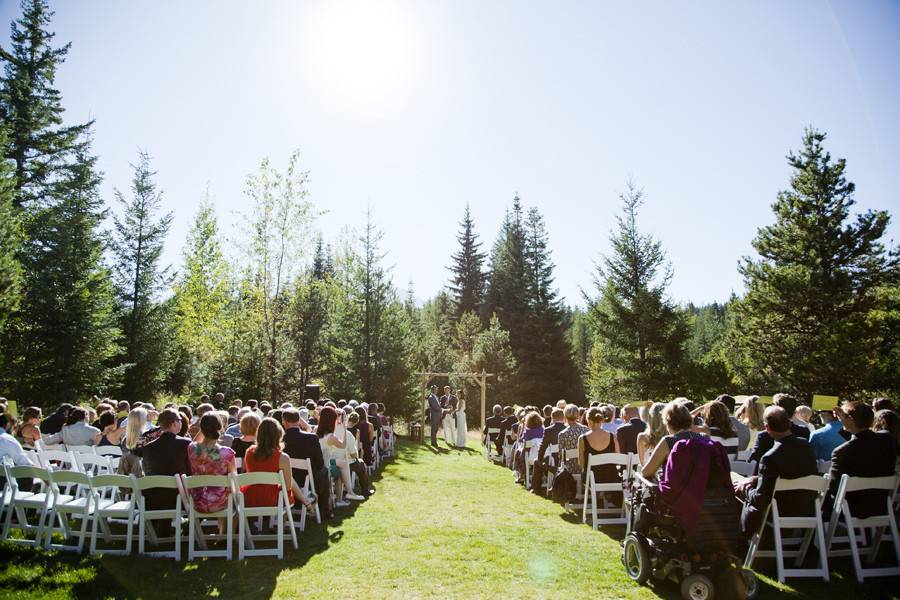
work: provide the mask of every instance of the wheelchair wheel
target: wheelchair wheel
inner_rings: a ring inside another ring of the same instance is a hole
[[[628,576],[633,580],[640,584],[645,583],[649,578],[651,574],[651,568],[648,550],[646,546],[637,535],[631,533],[625,539],[623,545],[623,562]]]
[[[745,588],[746,593],[745,598],[748,600],[753,600],[759,592],[759,583],[755,573],[748,569],[744,568],[741,571],[741,575]]]
[[[710,579],[703,575],[695,574],[686,577],[681,584],[681,591],[682,597],[686,600],[712,600],[714,597],[714,586]]]

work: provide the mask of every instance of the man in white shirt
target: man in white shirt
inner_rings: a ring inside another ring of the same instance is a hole
[[[31,464],[20,443],[9,433],[15,424],[15,420],[10,414],[0,414],[0,463],[8,459],[15,465],[20,466],[27,466]]]

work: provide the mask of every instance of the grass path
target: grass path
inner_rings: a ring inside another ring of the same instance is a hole
[[[375,497],[353,509],[338,511],[339,520],[326,528],[312,524],[300,537],[300,550],[287,552],[284,560],[257,557],[244,562],[209,559],[190,564],[135,556],[95,558],[0,546],[0,598],[188,598],[209,597],[296,598],[300,597],[431,598],[527,597],[674,598],[679,596],[675,585],[661,584],[654,588],[637,586],[627,579],[620,562],[619,531],[595,532],[551,502],[528,493],[513,484],[509,471],[486,463],[475,449],[437,453],[427,447],[402,443],[399,457],[384,468]],[[838,579],[829,585],[807,581],[795,588],[777,586],[764,576],[761,597],[783,597],[886,598],[899,589],[897,578],[859,587],[851,580]]]

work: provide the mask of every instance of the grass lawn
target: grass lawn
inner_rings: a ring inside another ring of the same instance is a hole
[[[242,597],[265,598],[329,597],[334,598],[434,597],[439,598],[516,597],[679,598],[675,584],[641,587],[628,580],[620,563],[621,528],[595,532],[551,502],[528,493],[512,482],[510,471],[486,463],[478,450],[435,452],[428,447],[405,443],[399,445],[399,457],[383,469],[376,496],[354,509],[339,509],[340,520],[323,527],[311,523],[300,537],[300,550],[288,550],[284,559],[254,558],[242,562],[208,558],[192,564],[136,556],[96,558],[0,545],[0,598],[153,598]],[[763,561],[761,597],[882,598],[900,595],[900,578],[856,585],[848,559],[835,561],[836,572],[830,584],[809,580],[790,580],[787,587],[774,582],[774,562]]]

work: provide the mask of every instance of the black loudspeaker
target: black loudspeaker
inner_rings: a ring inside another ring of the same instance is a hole
[[[303,400],[309,400],[318,401],[321,396],[321,389],[319,385],[313,384],[307,384],[305,387]]]

